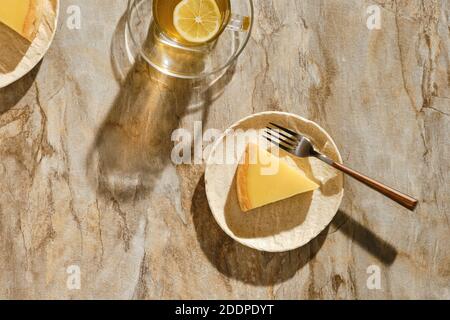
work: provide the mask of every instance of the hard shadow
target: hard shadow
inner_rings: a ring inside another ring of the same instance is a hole
[[[189,113],[198,112],[203,120],[212,102],[210,92],[222,91],[233,75],[233,70],[228,71],[223,78],[213,84],[171,77],[153,68],[139,55],[131,57],[124,42],[125,22],[125,13],[116,27],[111,46],[111,60],[116,78],[121,88],[105,120],[98,131],[95,141],[86,159],[86,167],[89,180],[101,198],[118,203],[132,203],[137,200],[150,197],[166,167],[172,165],[171,153],[173,147],[172,133],[180,127],[180,121]],[[192,109],[193,95],[197,93],[196,86],[200,86],[202,90],[202,103]]]
[[[355,220],[343,211],[340,209],[331,224],[338,230],[342,232],[367,252],[386,265],[392,265],[394,262],[398,254],[396,248],[381,238],[366,227]]]
[[[291,199],[298,204],[295,208],[285,205],[287,202],[278,202],[261,207],[253,210],[251,214],[245,214],[240,208],[236,188],[236,174],[228,194],[224,210],[225,220],[229,228],[237,237],[246,239],[255,238],[261,238],[275,235],[295,228],[303,223],[306,219],[312,200],[313,192],[304,193],[296,196]]]
[[[33,84],[39,71],[40,67],[42,63],[40,62],[37,66],[30,71],[27,75],[6,87],[0,89],[0,115],[6,112],[16,105],[25,95],[29,90]]]
[[[97,171],[91,175],[98,177],[97,185],[100,195],[110,198],[112,194],[115,199],[122,201],[136,200],[141,196],[147,195],[151,190],[164,169],[171,162],[172,132],[179,127],[179,121],[184,115],[190,99],[190,88],[189,83],[163,75],[140,59],[136,63],[123,83],[121,91],[100,130],[98,134],[88,160],[88,169],[96,167]]]
[[[272,285],[283,282],[291,278],[301,269],[313,259],[321,248],[327,236],[327,229],[322,232],[319,236],[306,245],[300,248],[289,252],[279,253],[270,253],[258,251],[244,246],[238,243],[225,234],[214,219],[212,214],[209,208],[204,185],[204,176],[199,182],[194,193],[192,201],[192,215],[198,241],[204,253],[213,266],[220,272],[226,276],[249,284],[261,286]]]
[[[14,71],[23,59],[31,45],[31,42],[22,37],[18,37],[15,31],[4,24],[0,22],[0,43],[2,44],[0,47],[0,73],[9,73]]]

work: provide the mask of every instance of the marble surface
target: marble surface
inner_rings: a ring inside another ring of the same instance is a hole
[[[172,298],[303,299],[450,298],[450,141],[450,3],[445,0],[406,1],[314,0],[257,0],[255,26],[250,43],[234,68],[213,88],[201,96],[192,96],[191,84],[163,77],[140,61],[130,69],[124,66],[121,36],[126,1],[62,0],[59,27],[54,43],[42,63],[23,79],[0,91],[0,299],[86,298],[149,299]],[[203,121],[204,128],[224,129],[244,116],[267,110],[289,111],[318,122],[333,136],[347,164],[421,199],[417,212],[411,213],[348,178],[345,183],[345,199],[337,216],[327,230],[305,247],[282,254],[261,253],[240,245],[229,238],[215,223],[206,200],[202,165],[175,165],[170,161],[172,131],[181,127],[192,131],[194,121]],[[366,8],[375,4],[381,9],[381,30],[368,30]],[[81,29],[70,29],[67,20],[75,4],[81,9]],[[380,289],[366,285],[372,271],[380,271]],[[72,270],[80,270],[80,288],[68,282]]]

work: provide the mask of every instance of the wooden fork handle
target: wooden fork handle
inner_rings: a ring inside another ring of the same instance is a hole
[[[343,172],[366,185],[367,186],[377,191],[408,209],[414,211],[419,201],[411,197],[387,186],[358,172],[343,165],[339,163],[332,161],[331,165],[335,168]]]

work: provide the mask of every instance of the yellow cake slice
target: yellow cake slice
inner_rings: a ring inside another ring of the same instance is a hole
[[[304,193],[314,191],[320,186],[311,180],[299,169],[292,166],[282,159],[277,157],[254,144],[249,144],[246,149],[243,158],[237,169],[237,193],[241,209],[245,212]]]
[[[37,33],[40,21],[40,2],[43,0],[0,0],[0,23],[5,25],[30,42],[32,42]]]

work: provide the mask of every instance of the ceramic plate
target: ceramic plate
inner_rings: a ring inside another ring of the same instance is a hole
[[[247,246],[258,250],[270,252],[280,252],[292,250],[301,247],[320,234],[331,222],[340,206],[343,195],[343,174],[314,158],[310,159],[298,159],[280,150],[280,156],[285,158],[293,165],[300,167],[308,176],[319,184],[320,188],[316,191],[299,195],[246,213],[242,212],[238,203],[235,180],[238,163],[248,142],[244,139],[235,139],[240,135],[253,136],[245,134],[250,130],[254,133],[265,128],[270,122],[274,122],[297,131],[311,138],[318,150],[337,161],[342,162],[341,155],[329,134],[317,124],[294,114],[275,112],[266,112],[251,116],[242,120],[230,127],[214,145],[209,157],[205,175],[206,193],[211,210],[218,224],[228,235],[240,243]],[[256,140],[251,142],[263,141],[255,135]]]
[[[32,70],[43,58],[50,46],[56,33],[59,10],[59,0],[43,0],[44,10],[43,21],[40,23],[38,32],[35,38],[27,50],[25,55],[22,57],[13,70],[7,73],[0,73],[0,88],[5,87],[21,78]]]

